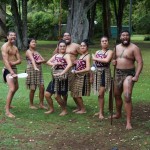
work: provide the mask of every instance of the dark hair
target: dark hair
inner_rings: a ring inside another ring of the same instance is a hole
[[[10,33],[15,33],[16,35],[16,32],[12,31],[8,31],[7,34],[8,37]]]
[[[106,36],[102,36],[100,39],[101,42],[102,38],[106,38],[109,42],[109,38]]]
[[[89,45],[89,40],[88,39],[83,39],[85,40],[82,40],[81,44],[83,41],[88,48]]]
[[[29,49],[30,42],[33,40],[37,40],[34,38],[28,38],[27,42],[28,46],[27,44],[27,49]]]
[[[59,47],[60,43],[65,43],[63,44],[67,45],[66,41],[61,39],[61,41],[60,39],[57,45],[58,45]]]
[[[65,33],[69,34],[70,37],[72,35],[68,32],[64,32],[63,37]]]
[[[127,32],[129,35],[130,37],[130,32],[127,30],[122,30],[120,33],[120,37],[122,33]]]

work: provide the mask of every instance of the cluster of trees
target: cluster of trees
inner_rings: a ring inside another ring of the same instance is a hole
[[[87,38],[91,40],[95,36],[105,35],[111,38],[111,33],[110,26],[115,25],[117,26],[117,36],[122,29],[122,25],[129,25],[132,21],[132,31],[139,33],[150,33],[150,9],[150,0],[140,0],[142,1],[134,0],[73,0],[13,0],[0,0],[0,36],[6,36],[7,30],[15,30],[17,34],[17,42],[19,49],[26,49],[27,45],[27,36],[38,38],[36,39],[51,39],[58,38],[62,32],[62,24],[66,24],[66,31],[71,33],[72,37],[75,42],[79,42],[83,39]],[[130,19],[129,14],[133,13]],[[132,7],[132,13],[131,11]]]

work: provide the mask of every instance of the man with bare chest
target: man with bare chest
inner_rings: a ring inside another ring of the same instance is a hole
[[[116,103],[116,114],[112,117],[117,119],[121,117],[122,107],[123,102],[122,101],[122,94],[123,92],[124,100],[124,105],[126,113],[126,129],[132,129],[131,121],[132,111],[132,99],[131,99],[134,82],[137,82],[140,74],[142,70],[143,66],[143,62],[141,53],[139,48],[134,44],[130,42],[130,33],[127,31],[122,31],[120,36],[121,44],[117,45],[114,54],[116,59],[113,62],[114,65],[116,65],[116,69],[115,84],[114,91]],[[135,61],[137,65],[135,69]]]
[[[14,44],[14,43],[16,39],[16,33],[15,33],[11,31],[7,33],[7,39],[8,41],[2,45],[1,49],[3,61],[4,65],[3,74],[4,81],[7,82],[9,88],[6,100],[6,107],[5,105],[6,112],[6,116],[12,118],[16,117],[10,112],[11,107],[12,108],[11,104],[13,97],[15,93],[18,89],[19,85],[18,87],[17,70],[16,65],[20,64],[21,62],[20,54],[19,53],[18,49]],[[11,75],[14,78],[10,78]]]
[[[69,53],[71,58],[72,63],[76,60],[77,56],[78,56],[80,47],[79,44],[75,43],[72,43],[71,41],[71,37],[70,33],[67,33],[67,32],[63,34],[63,40],[65,40],[67,45],[66,52],[67,53]],[[57,53],[58,49],[56,48],[54,52],[55,53]]]

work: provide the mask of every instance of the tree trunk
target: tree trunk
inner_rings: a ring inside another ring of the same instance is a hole
[[[90,43],[92,43],[92,38],[94,34],[94,25],[96,24],[94,24],[96,13],[96,2],[94,5],[90,10],[88,15],[89,25],[89,33],[88,38]]]
[[[103,18],[103,29],[104,33],[103,34],[109,38],[110,36],[110,19],[111,15],[110,10],[109,0],[102,0],[102,4],[103,12],[102,14]]]
[[[89,22],[87,18],[87,14],[88,10],[92,7],[97,0],[69,0],[69,7],[67,23],[67,27],[66,31],[70,33],[72,37],[72,41],[77,43],[83,41],[81,40],[86,39],[88,38],[89,26]]]
[[[125,0],[119,0],[119,4],[118,13],[118,18],[117,23],[118,29],[117,36],[119,39],[120,35],[120,34],[122,30],[122,25],[123,13],[125,4]]]
[[[125,0],[118,0],[118,10],[117,7],[116,0],[113,0],[114,6],[115,15],[117,24],[117,44],[120,40],[120,35],[122,28],[122,23],[123,13],[125,5]]]
[[[22,23],[23,25],[22,30],[23,40],[23,44],[25,48],[24,50],[27,49],[27,0],[22,0]]]
[[[11,0],[11,9],[12,15],[14,19],[15,28],[17,35],[17,46],[19,50],[24,49],[25,49],[25,47],[23,43],[22,27],[21,17],[19,13],[18,12],[18,8],[16,0]]]
[[[0,37],[6,37],[6,31],[7,33],[6,28],[6,16],[1,9],[0,7]],[[3,5],[1,6],[4,11],[6,11],[6,5],[5,4],[1,4]]]

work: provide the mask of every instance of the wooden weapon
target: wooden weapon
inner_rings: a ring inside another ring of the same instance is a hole
[[[113,119],[113,108],[114,94],[114,87],[115,77],[116,65],[114,65],[113,76],[112,78],[111,76],[111,85],[109,93],[109,111],[111,115],[110,117],[111,121],[111,125],[112,125]],[[113,59],[116,59],[116,43],[115,45],[113,57]]]
[[[114,93],[114,80],[112,76],[111,78],[111,85],[109,93],[109,111],[111,115],[110,117],[111,121],[111,125],[112,125],[113,119],[113,107]]]

